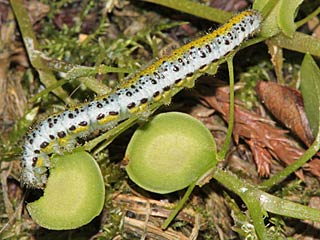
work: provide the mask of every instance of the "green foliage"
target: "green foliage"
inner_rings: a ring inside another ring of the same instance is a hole
[[[285,35],[292,38],[293,34],[296,30],[296,25],[294,21],[296,15],[297,9],[299,6],[303,1],[304,0],[282,0],[279,12],[278,24],[282,31]]]
[[[181,24],[179,23],[170,23],[165,19],[161,19],[157,22],[153,21],[148,22],[152,16],[148,16],[148,18],[143,20],[145,24],[138,22],[139,18],[130,18],[131,25],[137,25],[138,31],[130,33],[126,30],[127,26],[123,26],[123,22],[113,19],[115,21],[111,23],[104,9],[100,10],[102,2],[89,1],[86,9],[77,13],[71,18],[76,19],[72,26],[63,25],[58,28],[52,19],[45,19],[43,23],[44,28],[41,31],[40,39],[42,39],[42,49],[46,54],[54,59],[64,60],[74,64],[89,65],[93,65],[97,66],[101,64],[123,67],[130,69],[137,70],[146,61],[139,57],[135,53],[146,48],[158,49],[154,47],[158,35],[163,36],[161,32]],[[87,19],[84,17],[90,13],[95,19],[100,19],[97,26],[92,26],[91,32],[84,34],[82,27]],[[54,5],[51,9],[55,12],[59,12],[56,7],[61,4],[49,2]],[[116,32],[113,28],[119,28],[124,34]],[[158,52],[154,52],[152,56],[158,56]],[[80,40],[82,34],[84,40]],[[55,14],[51,13],[52,17]]]
[[[303,97],[305,108],[306,113],[312,130],[315,137],[317,135],[320,121],[320,116],[319,118],[320,110],[320,70],[316,63],[310,54],[306,54],[302,63],[301,68],[301,89]]]

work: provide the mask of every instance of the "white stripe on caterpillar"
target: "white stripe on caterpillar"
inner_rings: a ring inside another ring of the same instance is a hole
[[[70,151],[74,148],[78,137],[84,137],[96,130],[107,130],[113,128],[121,121],[129,118],[134,115],[141,115],[147,110],[149,105],[155,102],[162,101],[162,103],[168,101],[171,97],[172,90],[182,87],[191,87],[194,81],[194,74],[198,72],[204,72],[207,66],[223,57],[231,51],[258,29],[262,20],[260,14],[252,10],[247,10],[235,16],[224,25],[216,30],[196,40],[189,43],[174,51],[171,55],[162,58],[140,72],[123,84],[120,88],[109,94],[98,98],[92,102],[75,107],[49,117],[41,122],[27,135],[23,149],[22,164],[22,172],[21,177],[22,183],[29,187],[40,188],[46,184],[47,178],[47,172],[50,167],[50,154],[55,153],[62,154],[65,150]]]

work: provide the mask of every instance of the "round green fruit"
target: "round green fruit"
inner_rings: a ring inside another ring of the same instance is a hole
[[[99,215],[104,205],[105,189],[103,178],[99,167],[94,159],[86,152],[76,152],[76,153],[53,157],[52,162],[53,167],[50,170],[50,175],[43,196],[36,201],[28,204],[27,208],[31,216],[39,225],[48,229],[58,230],[73,229],[80,227],[88,223],[95,217]]]
[[[217,162],[216,157],[216,147],[215,142],[211,133],[200,121],[186,114],[174,112],[159,114],[150,121],[135,132],[127,148],[126,155],[128,162],[126,170],[131,180],[144,189],[152,192],[164,194],[176,191],[185,188],[202,177],[207,171],[215,166]]]

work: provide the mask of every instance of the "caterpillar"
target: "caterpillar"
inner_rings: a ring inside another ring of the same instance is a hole
[[[21,179],[22,183],[28,187],[41,188],[45,186],[47,179],[47,173],[50,167],[50,154],[54,153],[63,154],[64,151],[71,151],[77,143],[77,138],[85,137],[97,130],[101,130],[106,131],[114,127],[120,122],[133,116],[139,116],[146,112],[151,104],[157,102],[165,103],[170,99],[172,91],[178,88],[187,87],[192,87],[197,73],[201,73],[205,72],[210,64],[220,59],[242,43],[246,39],[251,35],[258,30],[262,20],[261,16],[258,12],[251,10],[247,10],[233,17],[225,24],[216,30],[177,49],[170,55],[159,59],[138,73],[119,87],[109,94],[101,96],[90,102],[79,106],[70,108],[60,113],[48,117],[42,121],[26,135],[23,150],[21,163],[22,167]]]

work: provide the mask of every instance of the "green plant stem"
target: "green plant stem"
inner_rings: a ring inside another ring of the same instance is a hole
[[[30,61],[32,65],[37,71],[39,75],[41,82],[46,86],[52,86],[57,83],[57,81],[54,75],[51,70],[49,70],[47,66],[40,56],[39,44],[37,40],[33,31],[31,21],[30,23],[29,15],[26,10],[24,5],[24,1],[20,0],[11,0],[10,3],[15,14],[22,36],[28,55]],[[72,100],[69,98],[67,93],[63,89],[59,87],[52,92],[64,101],[68,103],[72,103]]]
[[[182,208],[192,192],[196,185],[196,181],[190,185],[189,186],[183,197],[179,202],[178,204],[165,221],[162,226],[162,229],[166,229],[178,213]]]
[[[53,70],[54,71],[67,73],[67,77],[66,78],[70,79],[74,79],[79,77],[92,76],[96,75],[96,74],[117,73],[130,73],[133,71],[129,69],[115,67],[107,66],[102,64],[98,66],[92,67],[77,65],[62,61],[56,59],[52,59],[44,58],[43,61],[45,61],[49,69]]]
[[[320,56],[320,41],[317,39],[311,36],[299,32],[295,32],[292,38],[287,37],[283,34],[279,34],[276,36],[270,39],[271,43],[280,47],[283,48],[287,49],[304,53],[309,53],[312,55],[316,56]]]
[[[227,171],[222,170],[218,168],[213,172],[213,178],[219,182],[225,187],[237,194],[243,200],[247,207],[252,218],[255,229],[260,239],[268,239],[267,235],[267,231],[264,222],[264,216],[266,215],[266,211],[280,215],[300,219],[302,219],[320,222],[320,211],[309,207],[276,197],[261,190],[256,186],[254,186],[240,179],[232,173]]]
[[[283,180],[292,173],[299,169],[301,167],[319,151],[320,147],[320,125],[319,123],[318,132],[318,133],[315,140],[311,146],[308,149],[300,158],[280,172],[269,179],[265,181],[260,185],[264,190],[269,189]]]
[[[308,16],[301,20],[296,22],[296,24],[297,28],[298,28],[305,24],[311,19],[315,17],[319,14],[320,14],[320,8],[319,6],[316,10],[309,14],[308,15]]]
[[[69,79],[75,79],[79,77],[93,76],[97,74],[117,73],[129,73],[133,72],[129,69],[120,68],[103,65],[95,66],[97,67],[78,66],[76,65],[69,69],[68,69],[66,78]]]
[[[228,129],[225,141],[220,151],[217,156],[218,157],[218,161],[220,161],[224,159],[229,148],[230,142],[231,140],[234,123],[234,79],[233,60],[234,54],[230,54],[232,55],[228,56],[227,60],[229,75],[229,90],[230,88],[229,97],[230,102],[229,104],[230,108],[229,110]]]
[[[99,74],[116,73],[131,73],[131,70],[129,69],[120,68],[103,65],[95,66],[97,67],[92,67],[76,65],[54,59],[44,59],[46,62],[49,69],[54,71],[67,73],[65,77],[64,77],[67,81],[71,81],[76,79],[85,85],[85,86],[99,95],[103,95],[108,93],[112,90],[106,85],[98,81],[93,77]]]

